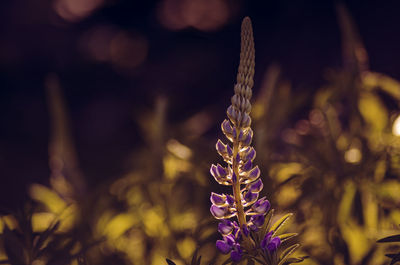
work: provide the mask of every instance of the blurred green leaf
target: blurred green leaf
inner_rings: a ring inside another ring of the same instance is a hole
[[[285,262],[289,257],[300,245],[301,244],[295,244],[287,248],[282,252],[280,256],[280,260],[278,264],[278,265],[282,265],[286,263]]]
[[[293,214],[291,213],[289,213],[285,215],[275,222],[272,226],[270,230],[273,231],[274,231],[272,236],[276,235],[278,231],[287,221]]]
[[[392,235],[394,236],[389,236],[378,240],[377,242],[379,243],[394,242],[400,242],[400,235]]]

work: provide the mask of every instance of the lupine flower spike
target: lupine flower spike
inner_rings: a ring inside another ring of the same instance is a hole
[[[257,153],[251,145],[253,137],[250,115],[251,107],[250,101],[252,93],[255,59],[255,53],[251,20],[247,17],[242,21],[241,34],[241,46],[240,61],[237,78],[231,103],[227,110],[228,119],[224,120],[220,126],[229,143],[224,143],[219,139],[216,144],[216,149],[226,163],[225,166],[218,164],[211,166],[210,173],[219,184],[232,187],[232,194],[223,194],[211,193],[210,199],[212,204],[210,210],[215,219],[221,220],[217,228],[223,239],[216,241],[216,247],[221,253],[231,255],[224,264],[231,262],[236,264],[242,260],[255,260],[261,264],[276,265],[288,264],[302,261],[304,258],[294,258],[288,259],[289,255],[300,245],[292,245],[283,251],[280,251],[281,245],[285,241],[295,236],[295,232],[277,236],[278,231],[291,214],[285,215],[273,225],[269,224],[273,213],[270,203],[265,197],[259,198],[259,194],[263,188],[263,183],[260,177],[261,173],[259,167],[253,164]],[[278,251],[282,254],[278,257]]]

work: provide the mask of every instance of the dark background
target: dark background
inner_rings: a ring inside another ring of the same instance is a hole
[[[127,170],[126,157],[144,142],[136,121],[143,111],[151,109],[158,94],[168,97],[168,121],[175,123],[209,106],[221,109],[221,119],[232,91],[239,55],[241,19],[249,15],[253,22],[256,50],[255,92],[267,67],[274,62],[280,64],[284,78],[290,81],[297,93],[310,93],[323,84],[326,69],[339,67],[341,63],[341,40],[333,1],[217,1],[227,16],[212,15],[213,9],[209,1],[196,1],[202,3],[187,11],[179,11],[179,5],[185,1],[92,0],[94,8],[70,10],[78,0],[42,1],[14,0],[0,2],[0,110],[0,209],[15,208],[27,199],[27,186],[32,182],[47,183],[49,175],[48,161],[49,117],[45,86],[46,77],[51,73],[58,75],[69,113],[72,132],[82,170],[92,186],[106,179],[119,176]],[[371,70],[381,72],[400,80],[400,36],[398,12],[400,5],[397,1],[347,1],[346,4],[357,25],[369,55]],[[200,20],[211,21],[208,25],[183,23],[185,15],[189,17],[200,16]],[[164,18],[167,7],[172,10],[169,19]],[[113,39],[116,51],[110,55]]]

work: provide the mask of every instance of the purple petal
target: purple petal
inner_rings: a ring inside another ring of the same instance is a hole
[[[218,224],[218,230],[221,234],[226,235],[227,235],[232,232],[233,228],[233,223],[231,221],[227,220],[224,220]]]
[[[242,142],[243,145],[247,146],[251,144],[253,136],[253,131],[250,129],[244,140]]]
[[[222,131],[228,134],[233,134],[233,129],[230,122],[228,121],[230,120],[225,119],[222,123],[221,125]]]
[[[242,123],[241,123],[243,127],[249,127],[251,123],[251,119],[249,115],[246,113],[244,113],[242,119]]]
[[[249,160],[243,165],[242,170],[245,171],[249,171],[252,167],[252,162],[253,161]]]
[[[227,153],[226,152],[226,147],[222,142],[222,141],[218,139],[217,143],[216,144],[216,150],[221,154]]]
[[[270,208],[270,202],[267,200],[265,200],[265,197],[256,202],[252,207],[253,210],[258,213],[265,214]]]
[[[240,130],[238,138],[240,142],[241,140],[242,142],[243,137],[244,139],[244,134],[243,130]]]
[[[215,205],[212,205],[210,208],[210,212],[212,213],[215,218],[219,219],[224,217],[227,212],[228,209],[225,207],[219,207]]]
[[[257,166],[253,168],[248,175],[248,178],[251,180],[256,180],[260,175],[260,170],[258,166]]]
[[[225,197],[222,195],[220,195],[216,193],[212,192],[210,197],[210,201],[215,205],[222,205],[226,203]]]
[[[237,182],[237,178],[235,173],[233,171],[232,176],[232,182],[235,183]]]
[[[219,176],[225,176],[227,175],[227,171],[219,164],[217,164],[216,170]]]
[[[256,155],[256,150],[255,152],[254,148],[250,148],[250,149],[247,154],[246,156],[246,160],[251,160],[253,161]]]
[[[227,242],[228,245],[233,246],[235,243],[235,238],[231,233],[230,235],[224,236],[224,241]]]
[[[222,240],[217,240],[216,242],[216,246],[219,251],[224,254],[228,254],[232,248],[228,243]]]
[[[265,219],[264,215],[256,215],[251,217],[251,222],[258,227],[261,227],[264,223]]]
[[[210,170],[211,175],[215,178],[216,177],[218,176],[216,168],[217,167],[213,164],[212,163]]]
[[[232,105],[230,105],[227,110],[227,114],[228,116],[231,120],[235,120],[237,117],[237,113]]]
[[[226,198],[226,202],[231,206],[233,206],[235,201],[234,202],[234,198],[230,195],[227,195]]]
[[[280,238],[279,237],[275,237],[268,243],[267,247],[268,251],[272,252],[276,250],[280,246],[281,242]]]
[[[260,192],[263,188],[263,183],[261,179],[258,179],[258,180],[254,182],[249,185],[248,184],[248,189],[252,191],[253,192]]]
[[[243,252],[241,249],[240,244],[235,244],[233,248],[234,249],[231,253],[231,258],[233,262],[239,262],[242,256],[242,252]]]
[[[244,196],[244,200],[247,202],[251,202],[257,199],[258,195],[258,193],[254,193],[250,191],[248,191]]]
[[[228,157],[229,155],[230,157],[233,156],[233,152],[230,146],[229,145],[228,143],[227,148]]]
[[[262,241],[261,240],[260,247],[265,250],[267,246],[270,242],[271,237],[273,233],[273,231],[271,231],[267,233]]]
[[[236,162],[239,163],[240,161],[240,155],[238,152],[235,158]]]

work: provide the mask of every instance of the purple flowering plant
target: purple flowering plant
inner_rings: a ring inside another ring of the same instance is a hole
[[[292,214],[286,214],[272,225],[271,221],[274,211],[266,197],[259,198],[259,194],[264,185],[260,177],[261,172],[258,166],[254,165],[254,160],[256,156],[256,151],[251,145],[253,137],[250,114],[251,108],[250,100],[252,93],[255,59],[255,53],[251,20],[247,17],[242,21],[240,62],[238,70],[237,81],[234,87],[234,95],[231,99],[231,104],[227,110],[228,119],[223,120],[221,128],[229,142],[225,144],[219,139],[216,144],[216,149],[226,163],[225,166],[218,164],[211,166],[210,173],[219,184],[232,187],[232,194],[219,194],[212,192],[210,199],[212,204],[210,210],[213,216],[220,221],[217,228],[223,239],[216,241],[216,247],[221,253],[230,255],[224,264],[236,263],[246,259],[251,265],[255,262],[268,265],[281,265],[301,262],[305,258],[288,258],[298,248],[299,244],[287,245],[286,241],[296,236],[296,233],[278,234],[279,230]]]

